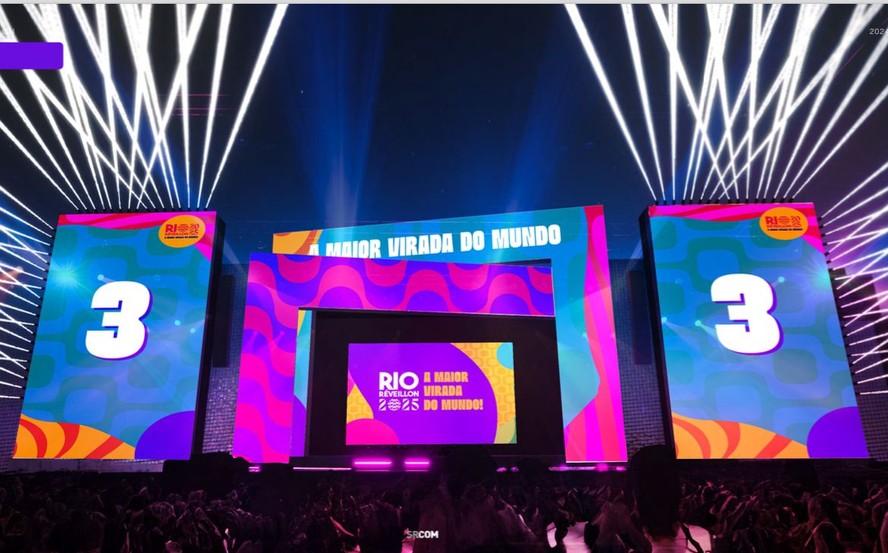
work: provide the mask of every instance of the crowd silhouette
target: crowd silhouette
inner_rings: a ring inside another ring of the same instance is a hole
[[[49,473],[0,476],[0,551],[12,552],[221,553],[288,552],[443,553],[568,551],[565,536],[582,536],[581,550],[599,553],[645,553],[667,551],[764,553],[798,552],[831,553],[849,551],[888,553],[888,480],[873,479],[811,485],[778,478],[708,477],[692,472],[681,477],[676,510],[665,504],[658,515],[646,506],[637,479],[630,473],[552,473],[542,471],[467,477],[442,474],[246,474],[209,481],[205,475]],[[692,537],[702,532],[711,538],[704,544]]]

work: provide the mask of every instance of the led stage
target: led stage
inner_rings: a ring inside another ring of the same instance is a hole
[[[517,444],[516,425],[513,343],[379,343],[349,344],[348,387],[346,425],[346,445]]]
[[[851,458],[868,457],[814,206],[809,203],[789,204],[699,205],[652,206],[648,210],[649,240],[646,255],[654,276],[661,331],[661,353],[666,375],[675,447],[678,458]]]
[[[187,459],[191,454],[199,378],[204,352],[205,322],[217,223],[215,212],[61,215],[56,233],[15,448],[14,458],[123,459]]]
[[[232,454],[254,462],[283,462],[305,454],[309,372],[308,351],[311,338],[311,311],[321,309],[426,313],[509,315],[532,317],[552,317],[554,313],[551,273],[548,268],[511,265],[475,265],[419,261],[378,260],[297,255],[253,254],[249,268],[238,398]],[[357,362],[359,357],[350,356],[350,362]],[[503,408],[504,417],[511,411]]]
[[[603,209],[600,205],[581,207],[413,222],[386,224],[275,234],[273,250],[277,253],[352,257],[372,259],[415,259],[467,263],[530,263],[548,259],[551,266],[561,391],[562,415],[566,460],[570,462],[625,461],[627,457]],[[242,368],[240,386],[254,386],[252,380],[267,381],[266,375],[244,373]],[[250,417],[268,419],[271,415],[264,404],[251,405]],[[240,433],[240,422],[236,422],[234,451],[245,451],[239,436],[249,439],[249,432]]]

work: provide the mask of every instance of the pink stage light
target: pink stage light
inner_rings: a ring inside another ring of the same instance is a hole
[[[583,471],[595,471],[599,470],[599,465],[561,465],[549,467],[549,471],[556,472]],[[603,470],[607,470],[606,468]]]
[[[309,467],[303,467],[295,466],[291,468],[294,471],[316,472],[317,471],[349,471],[353,469],[350,467],[323,467],[319,466]]]
[[[378,458],[358,458],[353,461],[353,465],[356,470],[373,470],[382,471],[391,470],[393,463],[392,459]]]
[[[565,465],[565,464],[549,467],[550,472],[584,471],[607,472],[609,471],[626,472],[628,468],[624,465],[612,465],[605,463],[598,463],[594,465]]]
[[[430,459],[424,458],[406,458],[403,463],[406,470],[411,471],[424,471],[429,469],[431,465]]]
[[[261,472],[261,466],[259,465],[250,465],[248,468],[248,472],[253,473],[257,473]]]

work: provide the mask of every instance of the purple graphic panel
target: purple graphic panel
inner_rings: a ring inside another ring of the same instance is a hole
[[[399,444],[403,445],[515,443],[515,405],[512,343],[373,343],[349,345],[346,445],[366,445]]]
[[[477,265],[416,261],[399,261],[272,254],[253,254],[249,270],[233,454],[254,462],[287,462],[290,457],[303,454],[305,407],[293,394],[298,316],[299,309],[341,309],[535,316],[554,317],[551,273],[548,268],[510,265]]]

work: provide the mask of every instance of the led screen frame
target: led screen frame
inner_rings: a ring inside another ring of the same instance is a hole
[[[680,459],[868,458],[834,295],[814,206],[809,203],[754,204],[651,206],[642,218],[645,253],[654,300],[653,322],[663,385],[666,429]]]
[[[518,444],[518,429],[517,425],[514,347],[512,342],[390,342],[348,343],[346,418],[345,446],[413,445],[432,446],[476,444],[485,445]]]
[[[566,462],[621,462],[627,459],[622,397],[603,207],[599,205],[410,222],[281,233],[275,234],[272,250],[276,253],[367,257],[383,259],[415,259],[467,263],[531,263],[549,259],[552,271],[562,408],[561,420]],[[443,238],[448,236],[453,249],[449,251]],[[399,251],[389,251],[389,240]]]
[[[318,309],[366,310],[398,312],[520,315],[532,317],[554,317],[554,307],[551,274],[549,268],[512,265],[478,265],[417,261],[396,261],[275,254],[252,254],[249,269],[238,397],[232,454],[254,462],[285,462],[305,454],[308,393],[308,362],[311,337],[311,310]]]
[[[222,224],[214,212],[163,212],[147,213],[72,214],[59,216],[13,457],[19,459],[133,459],[156,460],[188,459],[202,437],[202,412],[210,348],[207,324],[220,251]]]

